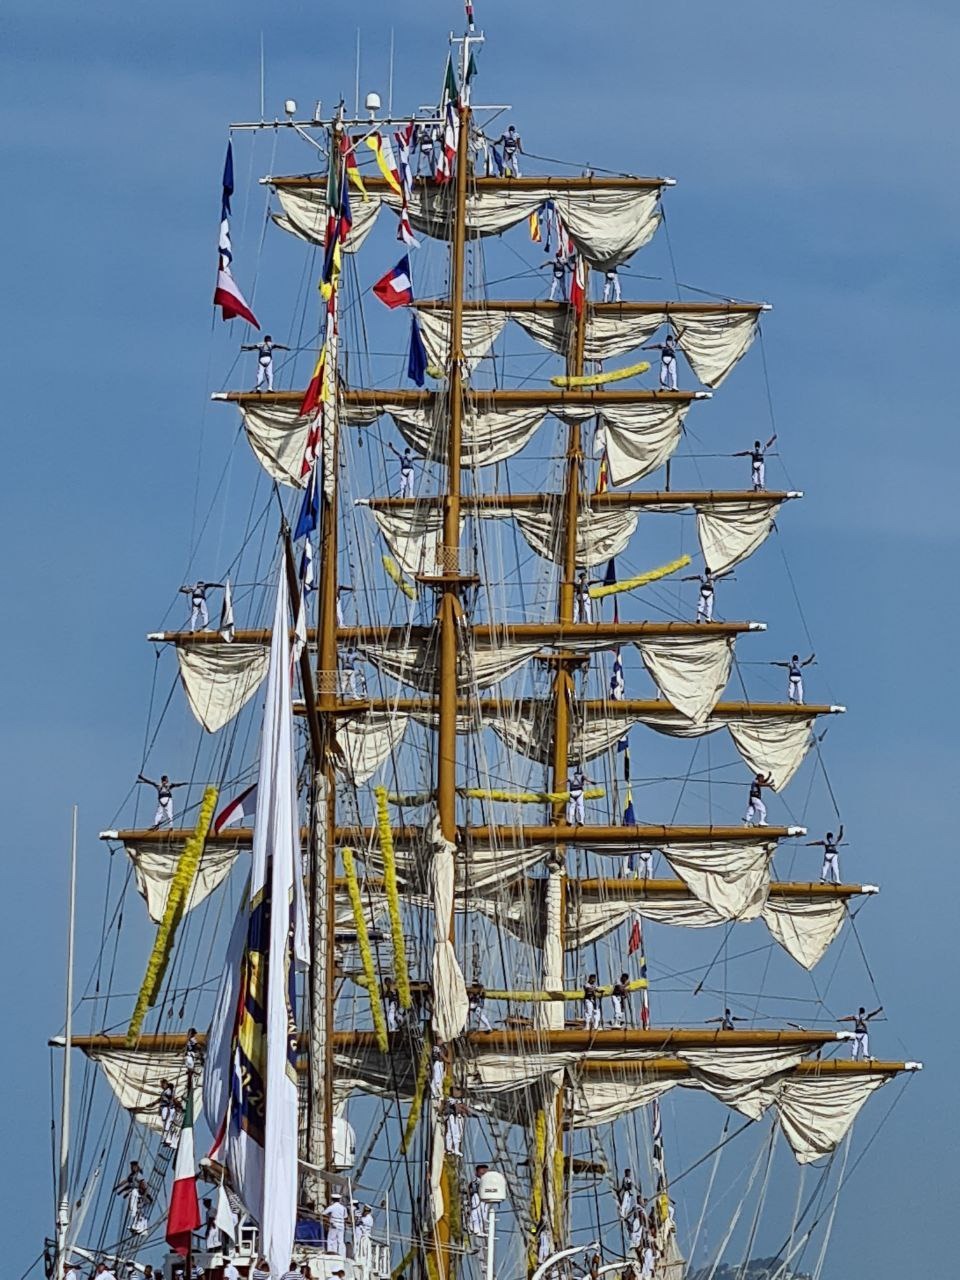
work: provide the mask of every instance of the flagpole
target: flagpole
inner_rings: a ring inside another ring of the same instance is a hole
[[[193,1232],[189,1231],[187,1239],[187,1246],[185,1260],[185,1280],[192,1280],[193,1236]],[[187,1074],[187,1098],[192,1100],[193,1094],[193,1071],[188,1069]]]

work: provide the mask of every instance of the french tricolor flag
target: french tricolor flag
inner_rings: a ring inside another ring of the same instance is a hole
[[[256,813],[257,791],[257,783],[249,787],[228,803],[216,818],[213,825],[214,831],[218,833],[225,828],[240,824],[249,826]]]
[[[402,306],[410,305],[414,301],[409,255],[404,255],[395,267],[373,285],[372,291],[386,306],[392,309]]]

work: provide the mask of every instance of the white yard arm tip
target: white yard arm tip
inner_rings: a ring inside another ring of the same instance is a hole
[[[165,642],[168,638],[168,633],[163,631],[155,632],[147,633],[146,639],[151,642]]]
[[[58,1035],[49,1038],[48,1045],[54,1047],[65,1047],[66,1043],[66,1038],[62,1035]]]
[[[774,310],[773,304],[767,303],[766,302],[761,304],[761,311],[766,312]]]
[[[751,621],[747,623],[749,632],[765,632],[767,629],[767,623]]]
[[[829,707],[829,714],[845,714],[848,708],[844,705],[838,704],[831,704]]]
[[[713,393],[709,391],[698,391],[694,393],[694,399],[701,400],[710,399],[713,397]]]
[[[115,830],[106,830],[100,832],[98,838],[101,840],[119,840],[119,831]]]
[[[224,392],[219,392],[215,393],[212,393],[210,398],[214,401],[226,401],[228,397],[228,393]]]
[[[589,1244],[570,1247],[551,1255],[534,1271],[531,1280],[540,1280],[554,1266],[560,1261],[577,1253],[592,1250],[596,1250],[600,1247],[598,1242],[593,1242]]]
[[[358,498],[354,500],[354,506],[365,505],[369,505],[371,499],[367,498]]]
[[[795,499],[799,499],[804,497],[804,491],[788,491],[786,495],[787,500]]]
[[[789,826],[787,829],[787,835],[790,837],[798,837],[807,834],[807,828],[802,826]]]
[[[880,886],[869,884],[863,884],[860,888],[861,893],[865,895],[874,895],[880,893]]]
[[[910,1072],[918,1072],[923,1070],[923,1063],[919,1061],[908,1061],[904,1063],[904,1070]]]
[[[677,179],[670,177],[665,177],[661,179],[664,186],[676,186],[678,181]]]

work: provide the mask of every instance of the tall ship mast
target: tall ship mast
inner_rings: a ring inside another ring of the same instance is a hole
[[[111,855],[101,956],[53,1051],[84,1062],[65,1074],[60,1182],[47,1272],[235,1276],[302,1274],[339,1280],[450,1280],[454,1277],[711,1277],[723,1261],[745,1268],[769,1240],[768,1278],[820,1275],[846,1175],[853,1121],[872,1093],[920,1065],[870,1055],[868,1022],[883,1009],[846,948],[857,984],[828,999],[816,967],[877,888],[839,875],[853,859],[824,762],[823,731],[845,708],[804,697],[824,681],[789,637],[770,650],[764,622],[727,616],[778,521],[791,524],[801,492],[766,482],[780,472],[773,425],[723,421],[721,387],[753,345],[768,305],[703,294],[641,301],[640,253],[656,237],[673,179],[600,171],[529,155],[505,105],[479,101],[484,36],[469,4],[466,30],[452,37],[438,105],[399,115],[371,94],[366,104],[233,125],[224,177],[216,301],[258,372],[254,391],[241,362],[213,400],[241,426],[212,504],[224,503],[221,540],[199,538],[183,623],[150,633],[158,669],[136,797],[101,838]],[[232,248],[233,148],[270,140],[263,242],[295,303],[282,342],[270,340],[240,288],[255,266]],[[803,770],[812,831],[790,805],[789,784]],[[305,172],[276,172],[274,161],[290,147],[308,158]],[[137,914],[139,949],[119,932]]]

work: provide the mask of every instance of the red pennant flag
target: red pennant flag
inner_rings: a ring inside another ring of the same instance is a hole
[[[642,935],[641,926],[639,918],[635,917],[631,926],[628,943],[628,956],[632,955],[641,949],[642,945]]]

